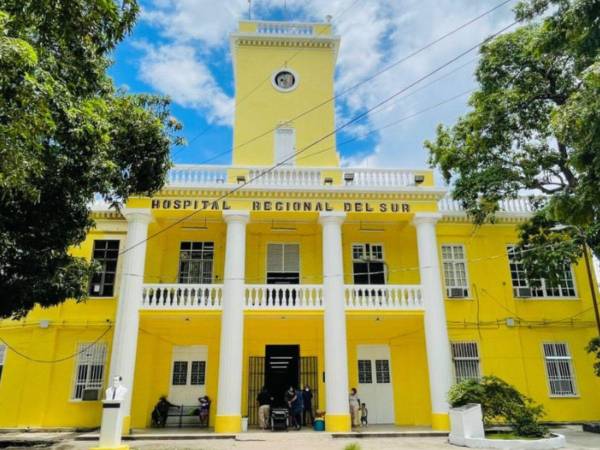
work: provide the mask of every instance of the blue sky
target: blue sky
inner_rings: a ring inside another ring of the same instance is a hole
[[[172,112],[183,124],[188,146],[173,149],[175,163],[200,163],[231,148],[233,104],[234,93],[228,34],[236,30],[238,20],[247,18],[248,0],[143,0],[141,16],[132,34],[118,48],[113,57],[114,63],[110,71],[117,85],[133,92],[150,92],[168,95],[173,99]],[[498,4],[499,0],[253,0],[253,19],[272,20],[323,21],[327,13],[332,15],[336,33],[342,37],[336,74],[336,89],[343,90],[371,76],[376,72]],[[452,124],[467,108],[468,91],[476,86],[473,75],[477,54],[473,52],[407,92],[378,112],[338,133],[337,144],[352,139],[356,140],[337,148],[345,165],[367,167],[425,167],[427,156],[422,141],[433,137],[438,123]],[[517,1],[512,1],[473,24],[340,98],[336,105],[338,125],[351,118],[419,78],[514,20],[512,9]],[[210,164],[230,164],[230,155],[224,155]],[[399,120],[398,124],[366,134]],[[446,105],[434,106],[447,100]]]

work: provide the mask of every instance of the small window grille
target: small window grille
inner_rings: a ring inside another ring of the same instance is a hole
[[[106,344],[102,343],[91,344],[87,343],[82,343],[78,345],[77,352],[78,353],[75,367],[74,386],[72,394],[72,399],[83,399],[84,390],[100,390],[104,384],[104,379],[106,356]]]
[[[174,361],[173,364],[172,385],[176,386],[179,385],[187,385],[188,361]]]
[[[551,396],[572,396],[576,395],[575,383],[571,357],[566,343],[544,343],[543,348],[548,379],[550,392]]]
[[[447,296],[449,298],[464,298],[469,296],[467,273],[467,267],[464,246],[460,245],[442,245],[442,251],[443,273]]]
[[[119,240],[95,240],[92,258],[94,262],[99,265],[99,269],[92,277],[89,288],[89,295],[92,297],[112,297],[114,294],[114,288],[116,276],[117,265],[119,250]]]
[[[205,379],[206,361],[192,361],[191,366],[191,378],[190,385],[205,385]]]
[[[454,363],[456,382],[460,382],[469,379],[478,379],[481,377],[480,370],[480,363],[478,351],[478,347],[476,342],[453,342],[451,346],[452,355]]]
[[[180,247],[179,276],[179,283],[190,284],[208,284],[212,283],[213,271],[214,249],[214,242],[181,242]]]
[[[565,264],[562,273],[560,274],[558,284],[553,285],[547,280],[541,279],[539,285],[536,283],[536,287],[531,287],[521,259],[521,255],[515,246],[508,246],[507,250],[511,275],[514,296],[524,298],[532,297],[533,298],[550,298],[575,297],[576,295],[573,273],[570,264]]]
[[[358,360],[358,376],[360,384],[372,384],[372,371],[371,360]]]
[[[381,360],[375,360],[376,370],[376,380],[378,384],[390,384],[390,375],[389,360],[385,359]]]

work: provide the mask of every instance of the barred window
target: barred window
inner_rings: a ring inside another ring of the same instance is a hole
[[[478,347],[476,342],[455,342],[451,344],[451,348],[455,371],[456,383],[469,379],[478,379],[481,377],[480,370],[480,363],[478,351]]]
[[[94,297],[112,297],[114,294],[114,289],[119,249],[119,240],[95,240],[94,245],[92,258],[95,263],[99,265],[99,269],[92,277],[89,289],[89,296]]]
[[[359,383],[364,384],[372,384],[372,371],[371,360],[358,360],[358,373]]]
[[[1,382],[2,374],[3,370],[5,361],[6,347],[5,345],[0,344],[0,380]]]
[[[180,247],[179,276],[179,283],[192,284],[212,284],[214,252],[214,242],[181,242]]]
[[[79,343],[77,350],[77,358],[75,366],[74,385],[72,395],[72,399],[84,399],[84,391],[89,390],[100,390],[104,385],[104,381],[106,357],[106,344],[102,343],[91,344],[89,343]]]
[[[442,245],[442,251],[443,273],[446,290],[447,298],[464,298],[469,296],[465,250],[463,245]]]
[[[382,244],[376,244],[362,243],[360,244],[353,244],[352,249],[354,284],[385,284],[385,268],[383,248]]]
[[[576,395],[575,381],[571,358],[568,348],[566,343],[544,343],[543,347],[546,369],[549,385],[550,394],[553,396],[572,396]]]
[[[508,246],[507,249],[513,289],[513,293],[515,297],[525,297],[544,298],[555,297],[575,297],[576,295],[573,273],[570,264],[565,264],[562,273],[560,274],[558,283],[554,285],[548,280],[541,279],[538,287],[531,287],[521,259],[522,256],[515,246]]]
[[[186,385],[187,383],[188,365],[188,361],[173,361],[172,385]]]
[[[191,378],[190,385],[205,385],[205,379],[206,361],[192,361],[191,366]]]
[[[390,383],[390,375],[389,360],[385,359],[381,360],[375,360],[376,370],[376,380],[378,384],[386,384]]]

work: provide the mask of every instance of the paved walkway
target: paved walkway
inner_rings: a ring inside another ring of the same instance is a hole
[[[328,433],[294,432],[267,433],[258,432],[244,433],[232,438],[219,440],[212,439],[180,440],[139,440],[127,442],[132,449],[147,450],[176,450],[180,449],[217,450],[342,450],[349,444],[357,443],[361,450],[435,450],[448,449],[457,450],[461,449],[447,443],[447,438],[442,436],[416,437],[384,437],[334,438]],[[16,447],[5,447],[1,441],[13,440],[18,441],[28,440],[36,442],[47,440],[57,442],[47,447],[56,450],[82,450],[90,448],[96,442],[74,440],[74,433],[2,433],[0,437],[0,448],[16,448],[22,449],[23,445]],[[552,430],[567,436],[567,450],[581,450],[600,449],[600,435],[582,432],[580,426],[567,426]]]

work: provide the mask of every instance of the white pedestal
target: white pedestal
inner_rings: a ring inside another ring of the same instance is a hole
[[[113,400],[104,400],[103,405],[102,424],[100,432],[99,445],[94,449],[117,449],[122,450],[130,448],[122,443],[121,444],[123,415],[122,414],[121,402]]]
[[[468,438],[485,438],[483,423],[481,404],[468,404],[464,406],[450,409],[450,420],[451,430],[449,438],[450,442],[459,445],[465,445],[465,440]]]

